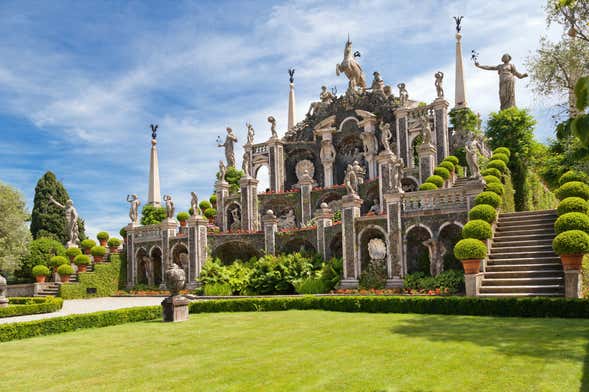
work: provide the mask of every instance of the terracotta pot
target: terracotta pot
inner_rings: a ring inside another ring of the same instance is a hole
[[[103,261],[103,257],[105,256],[94,256],[94,262],[97,263],[101,263]]]
[[[70,275],[60,275],[60,279],[62,283],[68,283],[69,281]]]
[[[583,254],[575,254],[573,255],[560,255],[561,262],[564,270],[580,270],[582,267]]]
[[[36,276],[36,282],[39,283],[43,283],[45,282],[47,277],[44,275],[38,275],[40,276]]]
[[[78,265],[78,272],[86,272],[87,270],[87,265],[83,264],[85,265]]]
[[[113,247],[109,247],[110,254],[111,253],[116,253],[114,254],[118,253],[118,247],[114,246]]]
[[[481,259],[468,259],[466,260],[461,260],[461,262],[463,266],[465,274],[469,275],[478,273],[480,270]]]
[[[100,246],[105,247],[107,246],[107,240],[99,240]]]
[[[181,221],[179,222],[181,227],[186,227],[187,225],[187,221]]]
[[[89,255],[91,254],[91,248],[84,248],[84,254]]]

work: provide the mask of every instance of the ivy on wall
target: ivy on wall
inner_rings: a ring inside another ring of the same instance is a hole
[[[121,255],[115,254],[110,254],[110,262],[105,263],[95,264],[93,272],[79,273],[79,283],[68,283],[60,285],[60,296],[64,299],[73,299],[112,296],[118,289],[121,269]],[[89,294],[87,288],[96,289],[96,293]]]

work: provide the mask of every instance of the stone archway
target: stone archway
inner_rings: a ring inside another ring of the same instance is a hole
[[[405,245],[405,251],[406,269],[407,273],[423,272],[428,276],[430,273],[430,263],[429,250],[422,242],[432,239],[432,232],[426,226],[420,225],[416,225],[410,227],[406,232],[404,241]]]
[[[230,202],[225,209],[225,218],[227,223],[227,227],[229,231],[236,231],[241,229],[241,205],[235,201]]]
[[[304,160],[307,160],[314,164],[314,170],[315,178],[320,177],[322,169],[319,169],[320,165],[319,163],[320,161],[317,157],[315,152],[309,148],[297,148],[297,149],[290,151],[286,154],[285,166],[286,176],[286,185],[288,190],[298,183],[298,180],[296,172],[296,164]]]
[[[317,253],[315,246],[309,241],[304,239],[298,238],[293,238],[286,243],[281,249],[281,253],[289,254],[294,253],[313,254]]]
[[[369,253],[368,244],[372,239],[380,239],[385,243],[387,252],[387,257],[383,261],[383,266],[386,272],[388,257],[390,248],[385,230],[378,226],[374,225],[370,225],[361,231],[358,236],[358,250],[359,252],[358,259],[360,263],[359,267],[359,271],[361,272],[366,270],[371,258]]]
[[[334,184],[342,184],[344,181],[345,173],[348,165],[353,163],[354,161],[358,161],[364,168],[365,172],[368,173],[367,166],[363,154],[363,142],[359,135],[362,130],[358,130],[355,134],[350,132],[344,135],[336,135],[334,142],[335,147],[337,152],[335,161],[334,172]]]
[[[137,284],[141,284],[148,285],[151,280],[147,273],[149,270],[150,266],[146,265],[146,263],[150,263],[149,257],[147,251],[142,247],[137,250],[135,257],[136,266],[137,270],[136,281]]]
[[[418,190],[418,180],[413,177],[405,177],[401,179],[401,183],[403,191],[406,192],[413,192]]]
[[[163,284],[163,257],[162,250],[157,246],[150,249],[150,256],[152,261],[154,281],[154,285],[159,285]]]
[[[249,242],[236,240],[223,243],[215,248],[212,253],[212,258],[219,258],[223,264],[228,265],[237,260],[246,261],[253,257],[262,257],[262,252]]]
[[[453,251],[454,247],[459,240],[462,239],[462,225],[457,222],[447,222],[441,226],[438,235],[438,239],[444,248],[445,251],[442,256],[444,270],[457,270],[462,271],[462,265],[460,261],[455,258]]]

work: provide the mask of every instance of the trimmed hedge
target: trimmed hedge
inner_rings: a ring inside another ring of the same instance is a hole
[[[578,212],[571,212],[562,215],[558,217],[554,224],[555,232],[558,234],[571,230],[581,230],[589,234],[589,216],[586,214]]]
[[[425,182],[419,186],[418,190],[423,191],[433,190],[437,190],[438,188],[438,186],[433,183],[429,182]]]
[[[496,183],[501,184],[501,180],[497,177],[493,175],[485,175],[487,176],[483,176],[483,178],[486,184]]]
[[[573,181],[562,184],[555,192],[557,197],[561,200],[570,197],[579,197],[585,200],[589,200],[589,185],[579,181]]]
[[[477,195],[475,199],[475,205],[487,204],[493,206],[491,207],[497,208],[500,206],[502,201],[500,196],[493,192],[488,191],[484,191]]]
[[[455,166],[452,162],[445,160],[438,165],[438,166],[446,169],[450,172],[456,171],[455,170]]]
[[[475,206],[470,210],[469,215],[469,220],[481,220],[485,221],[489,223],[493,223],[497,216],[497,212],[493,206],[485,204],[481,204],[476,206]]]
[[[569,255],[589,253],[589,236],[586,232],[579,230],[571,230],[558,234],[553,241],[553,248],[555,252],[560,255]]]
[[[509,157],[505,154],[500,153],[496,153],[492,155],[491,160],[500,160],[506,163],[507,165],[509,162]]]
[[[570,170],[560,176],[559,181],[559,185],[561,186],[566,183],[568,182],[577,181],[587,183],[589,183],[589,176],[586,174],[582,172]]]
[[[578,212],[586,214],[589,212],[589,203],[583,199],[578,197],[568,197],[561,201],[557,208],[557,213],[559,216],[570,212]]]
[[[434,184],[439,188],[441,188],[444,184],[444,180],[441,176],[437,175],[432,175],[427,178],[425,182]]]
[[[509,157],[511,156],[511,151],[506,147],[499,147],[493,150],[493,154],[504,154]]]
[[[491,182],[493,183],[488,183],[485,188],[485,190],[496,193],[497,195],[501,196],[503,195],[505,191],[502,183],[495,183]]]
[[[462,230],[462,234],[463,238],[473,238],[479,240],[485,240],[491,238],[493,234],[491,226],[487,221],[480,219],[471,220],[465,224]]]
[[[501,177],[502,179],[502,174],[498,169],[494,168],[488,168],[481,171],[481,175],[486,176],[490,176],[488,175],[494,176],[500,179]]]
[[[26,315],[55,312],[61,309],[63,305],[63,299],[52,297],[9,297],[9,306],[4,308],[0,308],[0,318],[19,316]],[[0,342],[2,341],[0,337]]]
[[[79,283],[68,283],[60,285],[60,296],[65,299],[73,299],[112,296],[118,289],[121,264],[121,254],[110,254],[110,263],[106,263],[94,264],[94,272],[83,272],[78,274]],[[87,288],[96,288],[96,294],[88,294]]]
[[[446,161],[451,162],[454,166],[458,166],[460,161],[459,161],[458,157],[457,157],[453,155],[449,155],[443,160]]]
[[[434,169],[434,175],[439,176],[445,180],[447,180],[449,179],[451,175],[449,170],[443,167],[442,167],[439,166]]]
[[[505,174],[508,170],[506,163],[504,161],[497,159],[496,160],[492,160],[487,164],[487,168],[494,168]]]

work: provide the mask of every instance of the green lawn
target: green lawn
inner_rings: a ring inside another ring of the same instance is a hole
[[[276,312],[194,314],[188,322],[173,324],[158,322],[145,322],[81,331],[0,344],[0,391],[30,391],[37,390],[66,391],[217,391],[488,391],[570,391],[589,390],[589,320],[492,318],[484,317],[396,314],[343,313],[320,311],[286,311]]]

